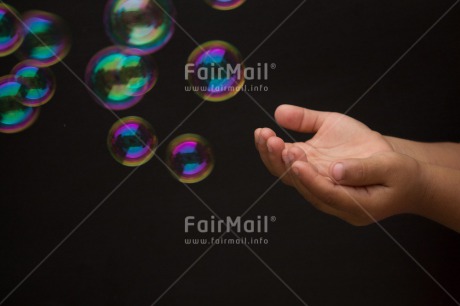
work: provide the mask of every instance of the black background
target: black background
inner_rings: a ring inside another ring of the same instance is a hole
[[[12,135],[1,135],[0,274],[0,298],[6,296],[132,169],[119,165],[108,153],[105,142],[108,130],[116,120],[112,114],[95,103],[78,80],[60,63],[51,68],[57,76],[58,88],[54,99],[43,107],[39,120],[28,130]],[[193,194],[173,178],[155,157],[135,173],[6,301],[3,305],[150,305],[205,251],[206,246],[184,246],[184,218],[189,215],[210,219],[211,214]],[[247,62],[248,67],[264,62],[277,64],[266,83],[270,92],[251,94],[271,114],[279,104],[290,103],[315,109],[343,112],[441,16],[454,1],[309,0]],[[289,187],[278,183],[248,214],[248,219],[261,215],[276,216],[277,221],[270,224],[269,245],[251,247],[308,305],[456,305],[377,225],[357,228],[317,211]],[[460,7],[456,7],[348,114],[383,134],[423,141],[459,141]],[[217,161],[215,170],[207,180],[190,186],[219,216],[238,216],[258,198],[275,180],[264,168],[253,145],[253,130],[258,127],[271,127],[284,136],[271,120],[244,94],[240,93],[233,99],[220,103],[207,103],[172,135],[190,132],[202,134],[213,144]],[[303,305],[245,246],[215,246],[178,282],[160,299],[157,305]],[[178,22],[200,43],[215,39],[225,40],[237,46],[243,56],[248,55],[301,1],[248,0],[241,8],[227,12],[215,11],[200,0],[177,1]],[[184,65],[189,54],[197,46],[177,27],[173,39],[164,49],[153,55],[160,69],[160,78],[154,89],[136,107],[116,114],[142,116],[153,125],[161,141],[202,101],[196,95],[184,91]],[[459,301],[460,297],[460,235],[432,222],[413,216],[395,216],[381,223],[396,240]],[[102,18],[105,1],[11,0],[10,4],[22,12],[32,9],[46,10],[62,16],[68,23],[73,36],[73,47],[64,62],[82,78],[87,62],[97,51],[111,44],[104,31]],[[19,61],[13,56],[0,59],[0,74],[5,75]],[[157,154],[163,158],[165,148],[161,147]]]

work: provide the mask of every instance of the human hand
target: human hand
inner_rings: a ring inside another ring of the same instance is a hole
[[[286,183],[295,187],[302,196],[323,212],[336,216],[355,225],[365,225],[399,213],[412,213],[434,220],[460,233],[460,197],[457,191],[460,178],[460,168],[450,166],[458,164],[458,144],[444,143],[439,148],[434,144],[422,144],[380,135],[358,121],[342,114],[315,111],[287,105],[278,107],[275,115],[276,120],[282,127],[304,133],[316,133],[313,138],[304,142],[286,143],[267,128],[255,130],[256,146],[265,165],[272,174],[279,177]],[[416,153],[420,151],[427,152],[422,155]]]
[[[418,198],[421,183],[415,182],[413,176],[417,176],[419,163],[414,159],[393,152],[392,147],[383,136],[356,120],[342,114],[316,111],[288,105],[279,106],[274,115],[278,123],[285,128],[306,133],[315,133],[314,137],[304,142],[286,143],[267,128],[255,130],[256,143],[262,160],[271,173],[282,178],[285,183],[295,187],[302,196],[323,212],[336,216],[356,225],[364,225],[398,213],[409,212]],[[413,187],[408,187],[408,179],[415,183]]]
[[[286,174],[286,162],[290,159],[288,149],[296,145],[304,151],[308,161],[316,167],[321,175],[328,176],[328,170],[335,161],[348,158],[365,158],[377,153],[393,151],[391,146],[384,137],[353,118],[338,113],[322,112],[289,105],[282,105],[275,111],[275,118],[279,125],[287,129],[305,133],[315,133],[313,138],[304,142],[286,143],[269,128],[257,129],[255,135],[256,146],[265,165],[272,174],[279,177],[288,185],[293,185],[292,178]]]
[[[344,159],[334,163],[330,167],[328,176],[321,175],[313,164],[305,160],[303,149],[293,146],[288,152],[294,157],[288,164],[290,177],[294,186],[300,194],[317,208],[322,211],[340,218],[354,225],[362,226],[375,222],[393,215],[404,213],[419,213],[421,204],[426,202],[427,182],[426,176],[421,163],[410,157],[402,154],[391,152],[376,153],[366,158],[358,158]]]

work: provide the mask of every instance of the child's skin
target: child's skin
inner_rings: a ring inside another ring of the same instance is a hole
[[[361,122],[342,114],[316,111],[290,105],[282,105],[275,111],[275,118],[279,125],[287,129],[305,133],[315,133],[314,137],[306,142],[286,143],[269,128],[260,128],[255,131],[256,146],[265,165],[272,174],[281,178],[283,182],[295,188],[306,199],[321,211],[338,217],[354,225],[366,225],[396,214],[409,213],[420,215],[442,224],[460,233],[460,144],[450,143],[428,144],[384,136],[370,129]]]

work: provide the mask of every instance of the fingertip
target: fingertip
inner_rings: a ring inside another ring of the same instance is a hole
[[[270,134],[270,130],[266,128],[261,128],[259,134],[258,139],[258,143],[259,145],[263,145],[266,141],[271,135]]]
[[[267,149],[270,154],[272,154],[274,150],[273,145],[273,140],[272,142],[273,137],[272,137],[268,138],[268,139],[266,143]]]
[[[282,154],[282,158],[284,162],[286,165],[289,164],[288,151],[288,150],[286,147],[284,150],[283,148]]]
[[[297,174],[296,174],[303,185],[307,186],[313,182],[319,174],[318,170],[310,163],[306,161],[298,160],[293,162],[291,166],[292,168],[296,168]]]
[[[300,176],[302,172],[304,172],[306,168],[306,162],[300,161],[294,161],[291,166],[293,172],[296,176]]]
[[[336,162],[332,167],[331,172],[331,176],[334,180],[338,182],[344,179],[345,173],[345,168],[343,163],[339,162]]]
[[[267,147],[269,152],[272,153],[277,153],[279,154],[284,148],[284,141],[280,138],[275,136],[271,136],[273,137],[268,138],[267,143]]]
[[[307,161],[307,158],[304,150],[299,147],[295,145],[292,146],[292,147],[288,149],[287,154],[288,160],[289,158],[290,163],[292,163],[297,160],[306,161]]]
[[[264,127],[266,128],[261,128],[260,135],[266,139],[267,139],[272,136],[276,136],[276,134],[272,129],[268,128]]]
[[[278,111],[283,111],[281,110],[287,106],[289,106],[289,104],[282,104],[278,106],[275,111],[275,115]]]
[[[275,111],[275,119],[277,122],[282,121],[285,117],[286,112],[287,112],[292,105],[286,104],[282,104],[277,107]]]

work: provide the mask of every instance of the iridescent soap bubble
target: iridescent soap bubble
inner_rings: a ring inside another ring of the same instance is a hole
[[[138,103],[147,92],[153,88],[158,78],[158,74],[156,66],[151,58],[147,56],[128,54],[125,49],[121,49],[113,46],[99,51],[90,61],[86,69],[85,81],[96,96],[96,101],[103,106],[109,109],[116,110],[123,110],[131,107]]]
[[[34,61],[23,61],[14,67],[11,74],[15,76],[16,80],[21,86],[19,90],[20,102],[21,103],[26,106],[35,107],[42,105],[48,102],[54,95],[56,87],[56,84],[54,76],[51,70],[47,68],[35,66]]]
[[[0,56],[5,56],[10,54],[17,50],[23,41],[24,35],[20,21],[15,16],[19,16],[18,12],[12,7],[3,3],[0,3]]]
[[[209,41],[196,48],[191,54],[188,59],[186,68],[187,78],[191,86],[191,90],[198,94],[202,98],[208,101],[217,102],[223,101],[229,99],[237,94],[241,89],[245,82],[244,75],[244,66],[242,62],[242,58],[239,52],[235,47],[228,43],[223,41]]]
[[[44,67],[52,65],[64,59],[70,49],[70,36],[67,28],[63,20],[58,16],[42,11],[30,11],[24,14],[23,18],[25,33],[24,41],[19,49],[18,53],[22,58],[27,59],[34,60],[37,66],[42,66]]]
[[[183,183],[195,183],[204,180],[212,171],[214,167],[214,157],[211,147],[206,139],[199,135],[193,134],[184,134],[173,139],[167,147],[167,152],[166,161],[176,178]]]
[[[129,52],[136,54],[149,54],[157,51],[163,47],[172,37],[174,30],[175,9],[171,0],[109,0],[105,9],[104,18],[107,33],[111,40],[117,45],[129,48]]]
[[[34,108],[25,106],[20,103],[20,94],[21,84],[17,82],[15,76],[11,75],[0,77],[0,132],[5,133],[16,133],[24,130],[33,124],[39,116],[39,108]]]
[[[152,126],[145,120],[139,117],[133,116],[120,119],[113,125],[109,132],[107,142],[109,151],[116,161],[126,166],[134,167],[135,166],[139,166],[149,161],[154,155],[158,143],[158,139]]]
[[[150,57],[143,56],[137,55],[127,55],[124,59],[120,68],[120,80],[127,80],[127,88],[130,95],[136,96],[143,95],[150,91],[156,83],[158,76],[158,71],[156,67]]]
[[[236,8],[242,5],[245,1],[246,0],[205,0],[206,2],[207,3],[212,7],[219,10],[231,10]]]

